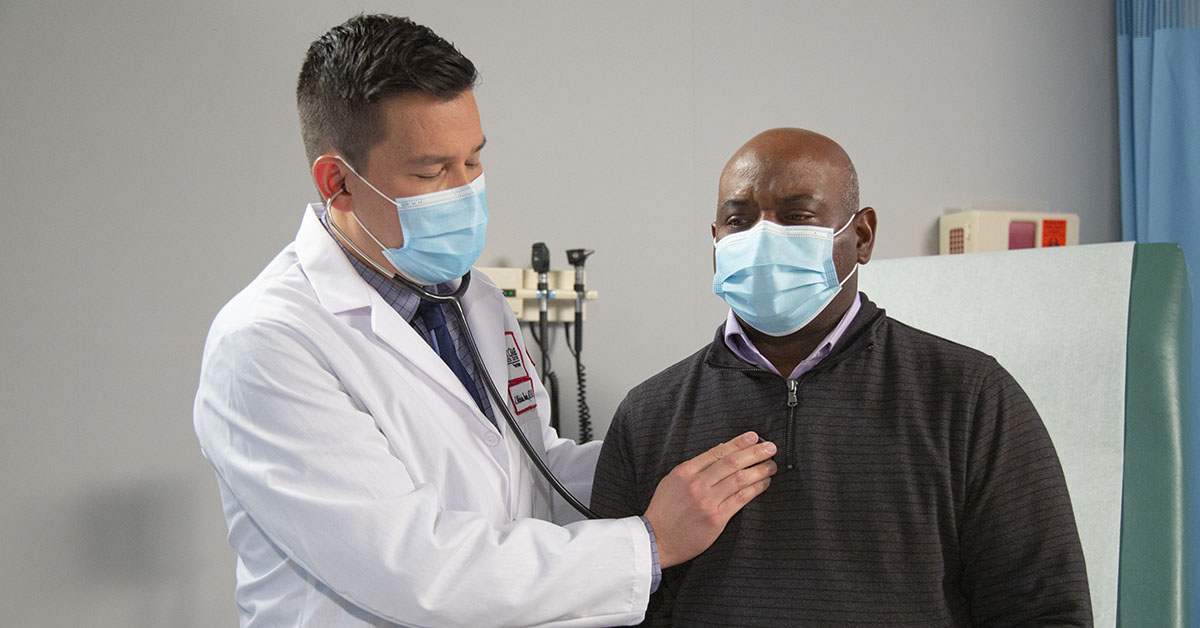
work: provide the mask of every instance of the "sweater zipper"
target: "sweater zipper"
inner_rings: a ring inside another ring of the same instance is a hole
[[[785,456],[785,469],[790,471],[794,469],[794,455],[795,409],[798,404],[797,396],[796,392],[797,388],[797,380],[787,379],[788,397],[787,396],[788,418],[786,427],[785,444],[786,453]]]

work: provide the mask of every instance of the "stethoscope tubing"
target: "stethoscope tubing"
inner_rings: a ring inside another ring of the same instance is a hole
[[[484,376],[483,380],[493,400],[504,416],[507,423],[530,459],[559,495],[580,513],[589,519],[601,518],[569,491],[553,473],[545,462],[536,452],[513,416],[505,400],[501,397],[492,380],[489,372],[483,363],[478,349],[465,317],[461,302],[457,296],[470,281],[470,272],[462,277],[459,289],[454,292],[455,296],[451,298],[452,308],[461,325],[473,359],[477,367]],[[417,293],[423,296],[427,294],[423,289]]]
[[[403,277],[397,273],[389,273],[358,248],[340,229],[330,218],[326,223],[336,230],[342,240],[378,271],[395,282],[411,290],[424,300],[440,304],[451,304],[453,313],[460,324],[474,363],[483,376],[482,380],[496,406],[501,410],[506,422],[528,457],[553,488],[565,501],[588,519],[600,519],[598,515],[585,505],[566,488],[537,453],[509,409],[507,404],[494,385],[489,371],[485,365],[466,319],[461,300],[470,285],[471,276],[469,271],[461,277],[459,285],[454,291],[446,295],[441,295],[429,292],[422,286]]]

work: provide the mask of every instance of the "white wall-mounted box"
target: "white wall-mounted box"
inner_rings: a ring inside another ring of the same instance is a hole
[[[950,254],[1073,245],[1077,245],[1079,238],[1079,215],[1070,213],[1030,212],[979,210],[971,210],[944,215],[939,218],[939,254]]]

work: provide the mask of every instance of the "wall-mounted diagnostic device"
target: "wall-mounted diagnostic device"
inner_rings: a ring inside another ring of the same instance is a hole
[[[518,321],[525,322],[539,322],[541,302],[537,288],[540,273],[532,268],[478,267],[484,273],[499,287]],[[548,322],[572,322],[575,318],[577,294],[574,288],[576,270],[546,270],[546,277],[548,288],[546,299]],[[586,302],[598,299],[597,290],[584,290],[579,306],[581,315],[586,319]]]
[[[581,359],[583,322],[586,318],[586,302],[598,298],[598,291],[586,289],[584,267],[586,260],[594,251],[583,249],[567,250],[567,261],[573,268],[569,270],[551,270],[550,265],[550,251],[544,243],[535,243],[531,252],[531,268],[479,267],[502,292],[518,321],[528,323],[530,334],[540,349],[541,378],[551,399],[550,416],[552,428],[559,428],[559,386],[557,374],[552,370],[550,358],[554,323],[560,324],[566,336],[567,347],[576,362],[579,442],[588,442],[592,437],[589,409],[586,400],[585,369]]]
[[[952,254],[1075,245],[1079,242],[1079,218],[1077,214],[1062,213],[988,210],[968,210],[942,215],[939,220],[939,254]]]

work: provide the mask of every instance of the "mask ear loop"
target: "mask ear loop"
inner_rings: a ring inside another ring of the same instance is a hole
[[[333,155],[332,157],[340,161],[357,177],[380,196],[389,202],[395,204],[395,199],[389,197],[382,192],[360,174],[339,155]]]
[[[380,252],[386,255],[387,247],[382,244],[365,226],[357,216],[356,212],[352,210],[348,212],[351,216],[358,224],[363,231],[380,247]]]
[[[326,203],[326,209],[327,223],[339,235],[341,240],[350,247],[379,272],[390,277],[394,274],[384,268],[358,248],[354,243],[340,228],[333,220],[331,215],[328,213],[331,208],[331,202],[345,191],[343,184],[343,189],[330,196]],[[375,243],[381,247],[381,252],[386,256],[386,249],[361,222],[352,210],[347,212],[352,216],[362,229]]]
[[[862,210],[860,209],[852,214],[851,218],[842,227],[835,231],[833,235],[835,237],[848,228]]]
[[[850,273],[844,278],[839,281],[839,288],[843,286],[857,271],[859,265],[856,260],[854,266]]]
[[[343,163],[351,172],[369,187],[383,198],[395,204],[394,200],[389,198],[358,173],[354,168],[339,155],[333,155],[332,157]],[[350,210],[348,212],[361,228],[380,248],[380,252],[386,255],[387,247],[382,244],[365,226],[357,216],[356,212]],[[333,200],[345,191],[345,185],[343,182],[342,189],[337,192],[325,202],[328,209]],[[333,222],[331,217],[330,224]]]
[[[851,225],[861,211],[861,209],[855,212],[854,213],[845,225],[844,225],[833,234],[834,238]],[[856,259],[853,269],[844,278],[839,281],[839,289],[856,273],[859,265]]]

